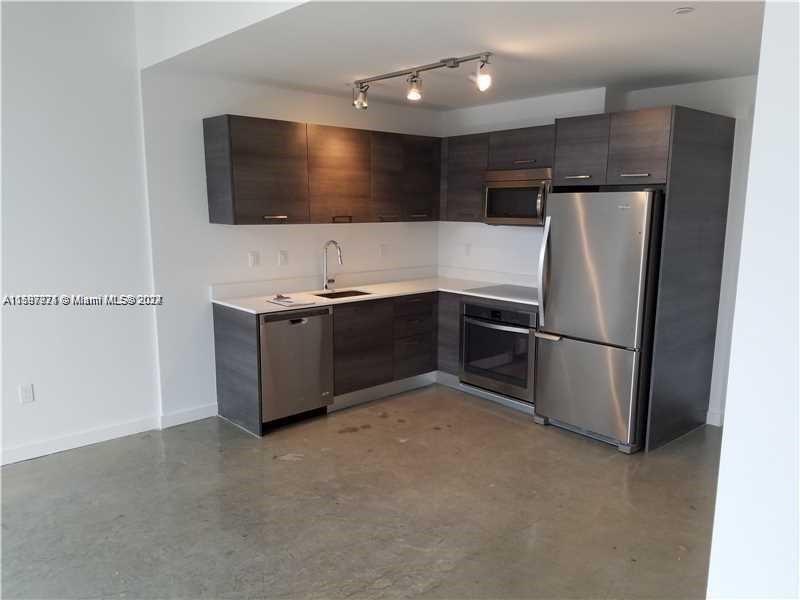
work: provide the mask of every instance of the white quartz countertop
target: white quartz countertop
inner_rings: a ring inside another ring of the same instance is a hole
[[[534,306],[538,305],[536,290],[531,287],[501,286],[487,282],[435,277],[430,278],[336,288],[335,291],[354,290],[368,292],[368,295],[354,296],[336,299],[327,299],[313,295],[323,290],[315,290],[300,292],[282,292],[294,300],[314,302],[308,305],[288,307],[268,302],[275,295],[224,299],[213,299],[214,303],[254,314],[271,313],[394,297],[429,292],[448,292],[488,299],[512,302]],[[490,287],[500,289],[483,292],[478,288]]]

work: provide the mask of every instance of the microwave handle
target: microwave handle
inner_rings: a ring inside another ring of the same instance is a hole
[[[537,195],[536,206],[536,215],[538,219],[541,219],[543,215],[542,210],[543,210],[543,206],[544,186],[540,187]]]

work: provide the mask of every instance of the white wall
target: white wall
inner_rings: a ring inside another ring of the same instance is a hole
[[[353,111],[348,98],[310,94],[241,82],[177,75],[157,66],[142,73],[148,186],[153,241],[155,289],[167,297],[167,304],[157,312],[158,343],[160,360],[163,423],[172,424],[216,413],[211,306],[209,300],[209,284],[282,278],[287,279],[285,292],[321,285],[321,248],[326,239],[334,238],[342,242],[346,271],[372,272],[362,275],[361,281],[408,277],[435,273],[437,223],[391,224],[267,226],[233,226],[211,225],[208,219],[201,119],[208,116],[228,113],[413,133],[429,133],[436,128],[436,112],[375,103],[367,112]],[[262,258],[259,268],[249,268],[246,253],[256,249]],[[277,266],[278,250],[288,250],[289,265]],[[385,246],[385,256],[380,254],[381,243]]]
[[[147,293],[152,290],[147,229],[138,76],[132,5],[119,3],[78,4],[2,3],[2,101],[3,105],[2,172],[3,294],[48,293]],[[3,308],[2,360],[3,462],[9,462],[150,428],[156,424],[157,396],[153,309],[146,308]],[[36,402],[20,405],[15,388],[21,383],[34,383]]]
[[[135,2],[136,33],[139,67],[145,68],[201,45],[289,9],[303,2],[191,2],[169,1],[167,2]]]
[[[800,361],[798,330],[800,243],[798,239],[800,139],[798,56],[798,20],[800,13],[797,3],[766,2],[755,108],[750,170],[745,209],[727,391],[727,400],[707,591],[710,598],[800,598],[800,529],[799,460],[798,365]]]
[[[439,275],[522,285],[534,285],[538,269],[537,262],[542,233],[540,228],[494,226],[472,223],[441,222],[439,226],[438,245]],[[447,111],[441,114],[439,128],[442,135],[448,136],[546,124],[552,124],[556,118],[603,112],[605,103],[605,88],[596,88],[575,92],[552,95]]]
[[[722,279],[714,363],[707,422],[716,425],[722,425],[724,410],[732,325],[734,309],[736,284],[748,172],[756,77],[750,76],[639,90],[613,94],[616,105],[611,105],[608,110],[628,110],[676,104],[729,116],[736,118],[736,122]]]

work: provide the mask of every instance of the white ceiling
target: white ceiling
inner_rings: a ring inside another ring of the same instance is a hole
[[[429,108],[450,109],[600,86],[634,89],[754,74],[757,69],[763,6],[760,2],[694,2],[695,13],[675,17],[673,10],[688,3],[684,2],[457,2],[310,2],[180,55],[156,67],[269,83],[296,89],[349,96],[352,80],[443,59],[487,50],[495,53],[492,65],[495,83],[488,93],[479,93],[467,78],[475,68],[468,63],[457,70],[441,69],[424,74],[423,105]],[[372,84],[369,101],[405,102],[402,79]]]

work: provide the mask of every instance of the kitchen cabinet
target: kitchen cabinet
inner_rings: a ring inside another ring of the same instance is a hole
[[[555,125],[547,125],[510,130],[493,132],[489,133],[488,169],[493,170],[541,168],[553,166],[555,143]]]
[[[430,372],[436,370],[436,307],[437,293],[428,293],[394,298],[394,353],[393,376],[395,380]]]
[[[306,124],[302,123],[228,115],[203,119],[209,222],[227,224],[257,224],[304,223],[309,221]]]
[[[371,137],[369,131],[345,128],[308,124],[308,160],[310,207],[311,221],[317,223],[346,222],[367,222],[373,220],[373,214],[371,202]]]
[[[483,189],[486,169],[488,164],[489,134],[474,134],[447,138],[445,142],[444,172],[444,184],[446,203],[446,221],[482,221],[483,199]]]
[[[402,140],[404,161],[402,190],[404,195],[403,216],[403,221],[432,221],[439,219],[441,156],[441,140],[437,138],[409,135],[403,135]]]
[[[556,131],[553,185],[568,185],[572,186],[585,185],[593,186],[605,184],[608,157],[610,116],[607,114],[594,115],[568,118],[556,120]]]
[[[339,395],[388,382],[393,379],[393,356],[394,350],[393,319],[394,315],[393,300],[365,300],[334,306],[334,394]]]
[[[670,130],[672,111],[671,107],[660,108],[614,113],[610,115],[610,128],[606,184],[664,183],[666,179],[670,139]]]
[[[438,326],[437,355],[438,370],[458,376],[460,364],[461,296],[457,294],[441,292],[438,294],[437,315]]]
[[[371,132],[372,176],[372,213],[375,221],[425,221],[438,219],[440,175],[440,140],[435,138],[380,132]]]

